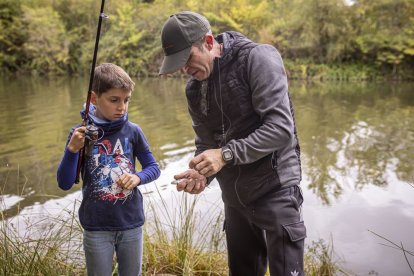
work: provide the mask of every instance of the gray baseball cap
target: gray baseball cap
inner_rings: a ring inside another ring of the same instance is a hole
[[[161,38],[162,46],[165,55],[159,73],[160,75],[172,73],[182,68],[187,62],[190,55],[192,44],[202,38],[211,28],[207,19],[200,14],[189,11],[183,11],[170,16],[168,20],[165,23],[161,32]]]

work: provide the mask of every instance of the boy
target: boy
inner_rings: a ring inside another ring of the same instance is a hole
[[[142,196],[137,186],[151,182],[158,178],[160,174],[159,168],[151,152],[145,136],[139,126],[129,121],[127,113],[130,99],[135,84],[124,70],[117,65],[106,63],[96,67],[91,97],[91,107],[89,113],[89,121],[99,128],[98,139],[92,149],[92,153],[90,157],[85,156],[82,172],[83,184],[82,192],[83,197],[79,212],[80,221],[84,231],[83,241],[88,275],[111,275],[113,255],[115,250],[117,258],[119,275],[141,275],[142,255],[142,228],[144,221],[143,201]],[[64,155],[57,171],[57,178],[60,189],[69,190],[75,181],[79,152],[85,144],[85,126],[73,128],[69,135]],[[142,164],[142,171],[135,172],[135,157]]]

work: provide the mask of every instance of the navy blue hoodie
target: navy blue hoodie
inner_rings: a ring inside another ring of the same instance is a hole
[[[89,159],[85,156],[85,164],[82,171],[83,186],[82,191],[83,197],[79,212],[79,216],[82,227],[87,230],[98,231],[117,231],[135,228],[144,225],[144,216],[142,195],[137,187],[131,190],[123,189],[116,184],[117,179],[124,173],[134,173],[140,177],[142,185],[153,181],[159,177],[160,170],[151,152],[147,141],[140,127],[128,120],[127,114],[121,119],[114,121],[108,121],[100,119],[94,116],[95,107],[91,105],[89,117],[90,122],[99,127],[99,138],[92,151],[92,155]],[[73,186],[76,176],[76,167],[79,154],[70,152],[67,147],[57,172],[57,180],[60,188],[67,190]],[[135,162],[137,158],[143,169],[139,172],[135,171]],[[67,143],[70,139],[76,126],[70,132]]]

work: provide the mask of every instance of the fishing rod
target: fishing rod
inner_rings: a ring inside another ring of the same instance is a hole
[[[90,105],[91,100],[92,88],[94,78],[94,74],[96,63],[98,49],[101,30],[102,20],[109,18],[104,13],[105,0],[102,0],[98,22],[95,44],[92,63],[91,67],[89,85],[84,115],[83,114],[82,126],[87,126],[88,122]],[[85,154],[85,145],[79,152],[79,156],[77,165],[77,169],[75,183],[79,183],[79,179],[81,168],[82,168]],[[97,128],[89,130],[93,133],[88,135],[87,134],[88,128],[85,132],[85,143],[87,139],[91,140],[97,138]]]

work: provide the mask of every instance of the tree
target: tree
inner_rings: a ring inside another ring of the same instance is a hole
[[[30,65],[31,69],[40,74],[52,73],[59,74],[65,73],[69,62],[68,47],[68,42],[65,38],[65,28],[57,12],[52,9],[49,5],[48,7],[42,7],[32,8],[24,7],[24,13],[25,19],[28,25],[28,39],[24,46],[24,50],[30,61]]]
[[[54,3],[54,8],[58,13],[61,20],[65,28],[66,38],[68,45],[68,68],[70,73],[78,73],[89,69],[90,63],[83,64],[81,60],[81,57],[86,44],[93,44],[95,40],[96,30],[100,8],[100,1],[88,0],[61,0]],[[111,6],[107,3],[107,8]],[[91,57],[92,52],[90,54]]]
[[[355,22],[354,26],[358,34],[355,40],[358,53],[365,60],[375,62],[385,69],[390,68],[393,75],[397,75],[400,65],[404,63],[411,65],[413,69],[414,53],[414,1],[410,0],[379,0],[374,2],[366,0],[358,0],[354,6]]]
[[[23,50],[23,46],[27,39],[27,34],[26,30],[27,26],[23,19],[23,13],[20,1],[18,0],[0,0],[0,64],[1,70],[18,71],[26,60],[26,57]]]

